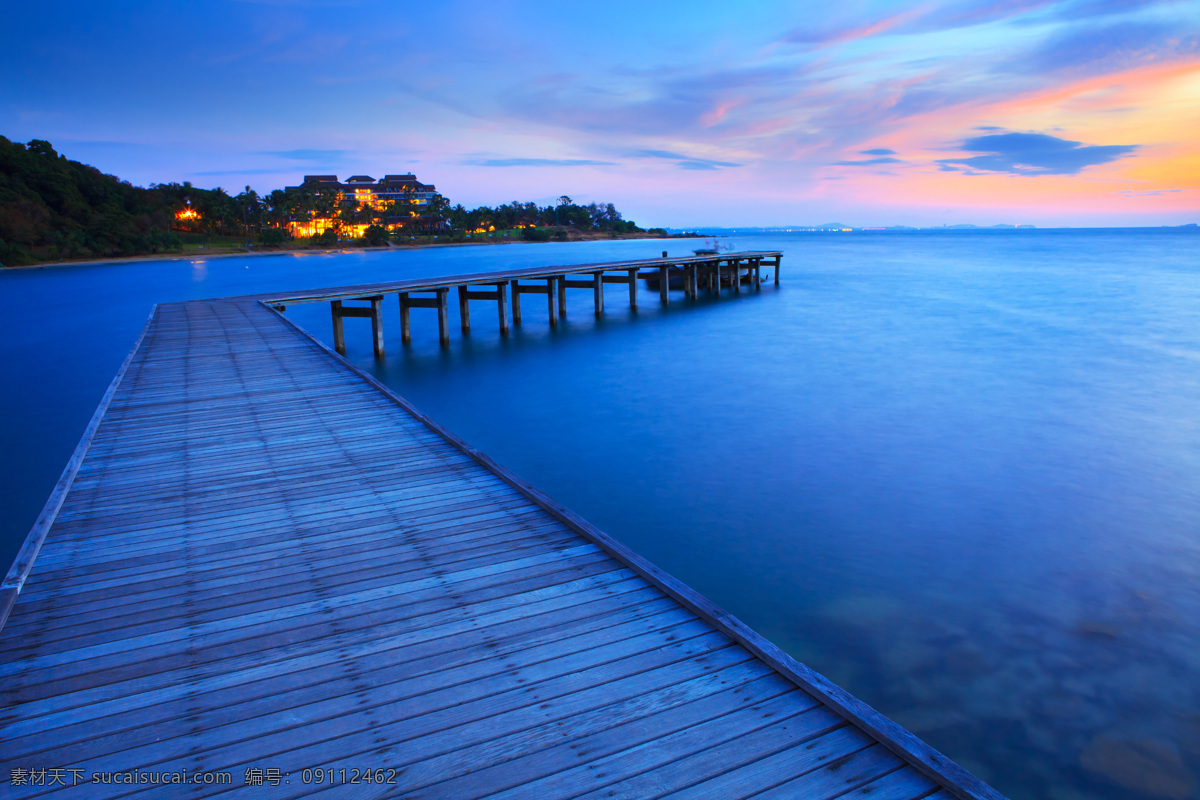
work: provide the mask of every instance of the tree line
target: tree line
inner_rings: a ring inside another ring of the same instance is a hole
[[[25,145],[0,136],[0,266],[12,266],[62,258],[127,256],[183,249],[183,236],[235,236],[269,246],[284,244],[289,223],[308,223],[318,218],[332,221],[328,230],[312,238],[312,245],[329,245],[347,237],[349,231],[365,231],[361,243],[381,244],[393,237],[406,239],[418,235],[446,237],[458,241],[515,231],[526,240],[572,239],[571,232],[620,234],[644,232],[633,221],[625,220],[612,203],[579,205],[566,195],[547,207],[521,201],[468,209],[439,194],[420,200],[413,194],[379,207],[346,205],[331,188],[316,183],[258,194],[248,186],[235,196],[222,189],[202,189],[187,182],[155,184],[143,189],[57,153],[48,141],[34,140]],[[188,209],[193,213],[180,220],[177,214]],[[398,219],[403,227],[391,232]],[[665,234],[663,229],[651,229],[650,233]]]

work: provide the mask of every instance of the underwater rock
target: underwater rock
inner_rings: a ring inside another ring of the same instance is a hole
[[[1105,777],[1128,789],[1136,790],[1148,795],[1183,800],[1193,797],[1197,787],[1195,776],[1187,769],[1177,751],[1166,743],[1150,739],[1120,739],[1098,736],[1081,755],[1081,765],[1087,770]]]

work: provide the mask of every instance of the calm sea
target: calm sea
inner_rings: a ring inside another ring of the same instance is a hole
[[[1200,234],[1187,229],[758,235],[733,237],[736,249],[783,249],[782,286],[688,304],[678,292],[666,310],[643,288],[640,312],[630,313],[622,286],[611,286],[605,318],[592,317],[590,290],[571,293],[566,323],[551,330],[537,296],[525,297],[525,326],[501,340],[490,307],[476,306],[472,336],[438,347],[434,312],[415,310],[413,345],[402,347],[394,299],[384,305],[388,360],[373,361],[366,320],[347,320],[348,356],[474,445],[730,610],[797,657],[913,730],[1013,798],[1200,798]],[[696,243],[677,240],[498,246],[57,268],[0,273],[5,389],[0,395],[1,561],[10,562],[154,302],[538,265],[616,260],[686,252]],[[327,305],[290,307],[289,316],[323,339],[331,336]]]

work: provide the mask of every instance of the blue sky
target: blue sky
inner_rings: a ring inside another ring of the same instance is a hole
[[[198,185],[265,190],[295,183],[306,173],[370,174],[411,171],[466,206],[524,200],[547,202],[564,193],[583,201],[609,201],[644,225],[916,224],[1025,222],[1042,225],[1179,224],[1200,219],[1200,3],[1117,0],[1021,0],[997,2],[686,3],[448,2],[259,2],[25,3],[5,9],[9,43],[0,54],[0,134],[19,141],[48,138],[60,152],[136,183],[189,180]]]

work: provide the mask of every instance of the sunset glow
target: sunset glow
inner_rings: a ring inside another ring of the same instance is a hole
[[[6,12],[10,29],[24,32],[1,53],[3,134],[13,140],[48,139],[64,154],[140,185],[169,181],[269,191],[311,173],[370,174],[384,164],[426,175],[453,202],[470,206],[528,199],[546,204],[565,193],[582,202],[612,201],[641,223],[667,226],[820,224],[836,220],[859,226],[902,224],[1164,225],[1200,222],[1200,3],[1061,0],[824,4],[762,2],[748,9],[713,3],[611,4],[601,9],[535,2],[489,5],[461,2],[404,7],[384,2],[314,2],[297,5],[260,1],[191,5],[135,3],[116,13],[93,4],[20,5]]]

